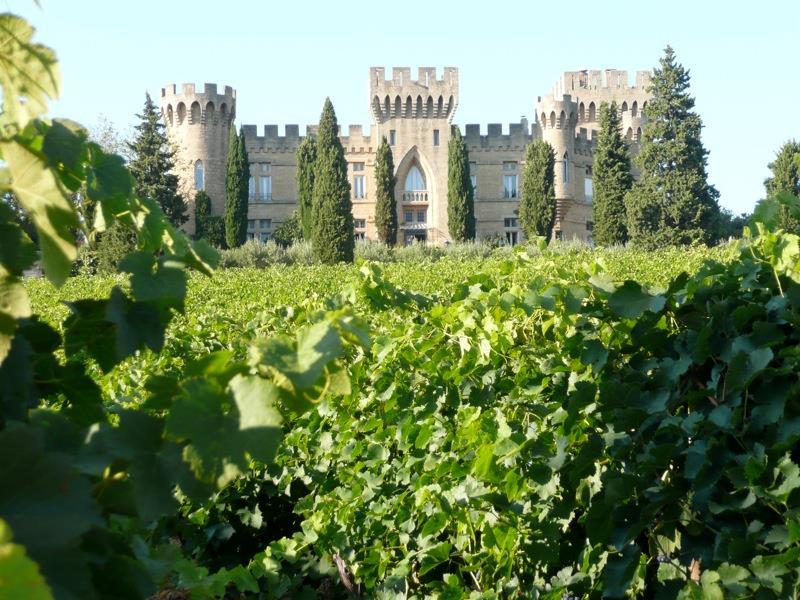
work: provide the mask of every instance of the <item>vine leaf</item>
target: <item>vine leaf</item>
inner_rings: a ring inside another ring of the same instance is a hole
[[[0,20],[0,85],[3,91],[3,120],[7,123],[14,123],[21,126],[46,112],[48,99],[57,99],[60,85],[60,73],[54,52],[45,46],[30,43],[35,31],[25,20],[10,14],[1,14]]]
[[[46,166],[39,157],[17,142],[0,143],[0,150],[10,176],[10,188],[28,213],[37,228],[45,276],[56,285],[60,287],[69,275],[72,263],[78,254],[72,230],[79,228],[79,221],[72,206],[63,193],[58,180],[53,171]]]
[[[24,547],[12,543],[11,530],[5,521],[0,518],[0,593],[7,598],[25,598],[29,600],[52,600],[53,596],[39,570],[38,565],[27,556]]]

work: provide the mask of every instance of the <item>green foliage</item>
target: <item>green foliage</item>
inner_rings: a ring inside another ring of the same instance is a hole
[[[468,150],[458,127],[454,127],[452,136],[448,144],[448,192],[447,196],[448,222],[448,228],[451,239],[456,242],[462,242],[475,239],[474,189],[470,180]]]
[[[276,227],[272,236],[275,242],[280,246],[286,248],[304,239],[304,234],[301,219],[297,211],[293,211],[289,218]]]
[[[122,224],[114,224],[104,232],[98,234],[95,249],[95,270],[102,274],[110,274],[119,272],[119,264],[128,253],[135,249],[136,243],[136,234]]]
[[[525,156],[525,165],[523,170],[520,197],[519,217],[521,226],[526,236],[531,239],[537,236],[541,236],[548,240],[551,236],[556,214],[554,180],[555,153],[551,145],[544,140],[536,140],[527,146]]]
[[[319,124],[317,143],[317,156],[314,173],[313,210],[313,231],[312,242],[315,255],[319,261],[325,264],[333,264],[339,262],[352,262],[354,257],[354,235],[350,184],[347,178],[347,167],[342,146],[338,136],[338,125],[333,106],[329,98],[326,98]]]
[[[129,167],[135,183],[135,193],[141,197],[149,198],[155,201],[173,225],[180,226],[188,220],[185,202],[178,192],[178,177],[174,172],[175,166],[174,153],[171,149],[159,109],[147,93],[142,113],[136,116],[141,120],[135,127],[136,133],[134,140],[128,144],[132,157]]]
[[[105,152],[71,121],[45,121],[46,99],[58,96],[55,64],[50,50],[28,43],[33,30],[21,19],[0,14],[0,37],[7,36],[0,54],[4,112],[0,116],[0,193],[18,198],[20,210],[36,228],[45,275],[54,285],[65,285],[77,253],[75,231],[90,240],[97,236],[130,235],[134,247],[118,261],[120,271],[102,291],[72,298],[51,326],[33,308],[20,275],[36,260],[36,250],[7,203],[0,204],[0,455],[0,596],[14,598],[149,598],[162,586],[178,587],[196,597],[220,597],[229,592],[258,593],[258,584],[242,565],[209,571],[167,540],[154,536],[152,527],[160,518],[174,518],[180,502],[206,502],[223,485],[273,456],[283,435],[281,408],[301,411],[344,386],[340,360],[346,349],[366,343],[360,324],[344,308],[319,315],[314,324],[298,328],[295,338],[249,336],[250,358],[218,349],[184,355],[167,370],[151,369],[135,389],[147,396],[137,405],[127,393],[100,387],[104,380],[128,375],[126,361],[148,358],[156,362],[167,341],[167,327],[184,309],[190,269],[209,276],[218,257],[204,242],[191,243],[161,210],[156,197],[138,197],[122,158]],[[79,190],[94,207],[93,223],[81,222],[72,199]]]
[[[397,208],[395,194],[396,178],[394,174],[395,170],[391,148],[384,136],[378,149],[375,161],[374,174],[376,186],[375,223],[380,242],[392,246],[396,245],[398,225]]]
[[[297,200],[304,239],[310,240],[313,234],[313,207],[314,173],[317,156],[316,139],[308,134],[298,146],[296,152],[296,158],[297,168],[296,172]]]
[[[641,150],[636,160],[642,176],[626,197],[628,220],[628,234],[632,243],[648,248],[669,245],[682,245],[713,242],[715,235],[714,226],[717,221],[717,190],[708,183],[706,170],[708,153],[701,142],[702,120],[693,110],[695,102],[689,91],[689,72],[676,61],[674,51],[668,46],[653,75],[649,90],[652,95],[645,109],[647,120],[644,130]]]
[[[208,218],[211,216],[212,210],[212,206],[210,198],[205,190],[198,190],[195,194],[195,239],[204,239],[206,236],[206,226]]]
[[[235,128],[231,126],[230,130],[226,169],[226,198],[224,219],[226,247],[234,248],[244,243],[247,237],[247,220],[250,176],[249,163],[244,137],[244,133],[237,135]]]
[[[625,205],[625,196],[632,186],[634,181],[632,174],[628,149],[621,132],[621,121],[616,102],[610,104],[602,103],[600,107],[600,130],[594,155],[593,172],[594,195],[593,200],[593,238],[596,244],[603,246],[623,244],[627,241],[627,217]]]
[[[772,175],[764,181],[768,198],[782,193],[786,193],[800,197],[800,143],[792,140],[783,144],[777,153],[775,160],[768,165]],[[800,232],[800,223],[790,215],[787,207],[781,206],[779,227],[794,234]]]

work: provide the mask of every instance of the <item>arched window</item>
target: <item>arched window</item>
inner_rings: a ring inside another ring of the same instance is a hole
[[[395,118],[399,118],[402,117],[402,101],[399,95],[397,95],[395,99],[394,106],[394,114]]]
[[[169,104],[167,108],[167,120],[170,126],[173,126],[174,122],[173,108],[171,104]]]
[[[589,121],[592,122],[596,121],[596,110],[595,103],[591,102],[589,106]]]
[[[443,96],[440,95],[438,99],[437,108],[437,117],[441,117],[440,118],[444,116],[443,109],[444,111],[444,101]]]
[[[433,110],[434,104],[432,96],[428,96],[427,98],[426,107],[426,117],[429,118],[433,117]]]
[[[579,121],[582,122],[585,120],[585,106],[583,102],[581,102],[579,106]]]
[[[630,127],[629,127],[626,133],[626,139],[630,141],[633,137],[633,129]]]
[[[562,110],[559,116],[559,126],[561,127],[565,127],[566,125],[566,116],[565,111]]]
[[[412,165],[406,178],[405,186],[405,190],[409,192],[416,191],[426,191],[426,185],[424,177],[417,165]]]
[[[551,127],[555,127],[556,123],[556,115],[554,111],[551,111],[550,116],[550,125]]]
[[[384,114],[386,119],[392,118],[391,117],[391,104],[390,97],[387,95],[384,100]]]
[[[416,102],[416,111],[415,116],[418,118],[422,117],[423,103],[421,95],[418,95]]]
[[[636,139],[637,141],[641,141],[642,135],[642,131],[641,127],[638,127],[636,133]]]
[[[204,169],[203,162],[198,159],[194,165],[194,182],[196,190],[204,190]]]
[[[626,101],[623,101],[621,108],[621,112],[624,113],[628,111],[628,105]]]
[[[405,117],[407,118],[411,118],[412,116],[413,106],[413,102],[411,96],[409,95],[406,100],[405,111]]]
[[[205,118],[207,123],[211,123],[214,119],[215,107],[212,102],[207,102],[205,110]]]
[[[220,115],[223,122],[224,122],[227,116],[227,105],[223,102],[220,107]]]
[[[633,101],[631,108],[631,116],[633,117],[637,117],[638,115],[638,103],[637,101]]]
[[[563,154],[563,179],[564,183],[569,183],[569,160],[568,153]]]
[[[183,124],[186,116],[186,108],[184,103],[180,102],[177,107],[177,113],[178,125]]]

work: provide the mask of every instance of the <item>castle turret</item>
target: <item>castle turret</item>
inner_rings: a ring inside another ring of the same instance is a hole
[[[190,233],[194,233],[194,191],[205,189],[211,199],[213,214],[223,214],[225,201],[225,175],[229,129],[235,118],[236,106],[236,91],[227,85],[220,94],[217,85],[205,83],[201,92],[197,90],[194,84],[183,84],[180,88],[173,83],[161,89],[161,109],[168,133],[178,147],[176,158],[182,191],[189,204],[189,219],[184,227]]]
[[[570,95],[539,97],[536,107],[537,118],[542,134],[542,139],[550,143],[555,153],[555,170],[554,185],[557,204],[557,222],[562,218],[565,208],[564,200],[575,200],[574,172],[575,144],[575,130],[578,120],[577,115],[578,107]]]
[[[445,68],[439,80],[436,68],[419,67],[416,79],[412,79],[410,68],[393,68],[391,78],[386,80],[386,69],[374,66],[370,71],[370,107],[374,124],[372,129],[376,147],[384,135],[392,146],[397,178],[396,197],[403,200],[398,202],[398,214],[400,225],[400,242],[416,240],[440,243],[449,239],[447,228],[447,152],[452,130],[452,122],[459,100],[458,69],[450,67]]]

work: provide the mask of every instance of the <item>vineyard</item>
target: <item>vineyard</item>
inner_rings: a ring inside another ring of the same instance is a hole
[[[547,249],[543,243],[485,259],[217,270],[218,252],[175,229],[152,199],[136,197],[122,158],[104,153],[73,121],[44,119],[48,101],[57,97],[59,78],[54,53],[32,41],[33,31],[24,20],[2,14],[1,183],[36,229],[37,248],[6,204],[0,204],[0,591],[1,599],[408,598],[796,598],[800,592],[800,353],[800,238],[773,228],[777,206],[764,203],[741,241],[712,249],[629,250]],[[118,277],[72,276],[79,238],[101,234],[114,224],[136,236],[136,248],[122,260]],[[46,279],[22,278],[39,259]]]

